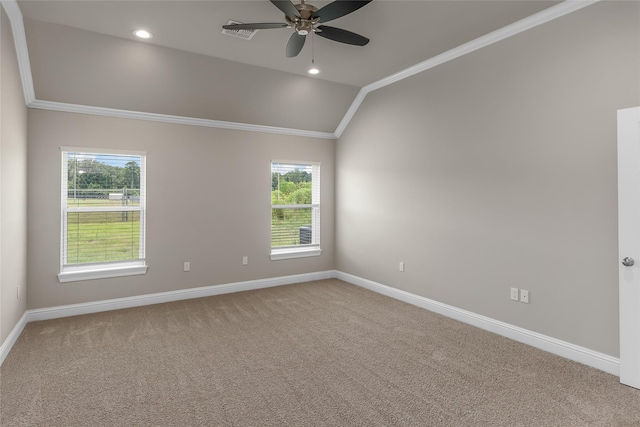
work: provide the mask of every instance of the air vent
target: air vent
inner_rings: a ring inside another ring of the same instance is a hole
[[[236,30],[222,29],[222,33],[227,35],[239,38],[246,40],[250,40],[255,34],[259,30]],[[242,24],[242,22],[235,21],[233,20],[229,20],[226,25],[237,24]]]

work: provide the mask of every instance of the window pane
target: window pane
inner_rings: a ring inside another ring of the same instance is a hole
[[[139,206],[141,194],[140,176],[141,168],[141,157],[124,155],[76,153],[68,153],[67,168],[67,207],[109,206]]]
[[[312,204],[312,165],[304,165],[272,163],[272,204]]]
[[[320,214],[318,208],[288,208],[284,209],[278,208],[272,208],[272,247],[283,247],[301,245],[309,245],[317,241],[314,237],[312,233],[317,232],[313,226],[312,212],[316,210],[316,215]]]
[[[120,261],[136,260],[140,258],[140,212],[136,211],[126,212],[83,212],[67,213],[67,227],[66,242],[67,256],[66,265]]]

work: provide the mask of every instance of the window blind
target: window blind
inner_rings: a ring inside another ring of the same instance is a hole
[[[271,166],[272,178],[272,213],[271,244],[272,248],[319,247],[320,243],[320,163],[292,162],[278,162],[274,161]]]
[[[103,264],[126,263],[144,264],[145,254],[146,183],[146,159],[144,155],[132,154],[120,154],[107,152],[63,151],[62,196],[62,270],[70,268]]]

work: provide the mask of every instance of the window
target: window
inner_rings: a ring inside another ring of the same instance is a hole
[[[61,206],[62,210],[61,241],[61,265],[59,278],[61,282],[141,274],[146,273],[145,253],[146,179],[146,153],[72,148],[62,147]]]
[[[271,192],[272,205],[271,234],[271,259],[276,260],[320,255],[320,164],[309,162],[272,161],[271,168],[271,177],[272,181]]]

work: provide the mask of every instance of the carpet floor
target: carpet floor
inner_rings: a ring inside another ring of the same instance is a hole
[[[619,384],[617,377],[334,279],[32,323],[27,325],[0,370],[0,424],[4,426],[467,426],[640,426],[640,391]]]

